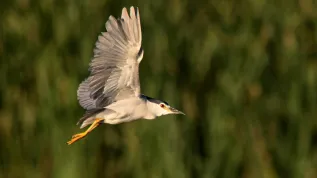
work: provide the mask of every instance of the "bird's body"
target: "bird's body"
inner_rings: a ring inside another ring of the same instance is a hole
[[[169,114],[183,114],[183,113],[169,106],[166,102],[155,99],[141,94],[139,79],[139,65],[142,60],[143,56],[141,26],[138,9],[130,7],[130,17],[126,8],[123,8],[121,18],[116,19],[110,16],[106,24],[107,32],[102,33],[98,38],[94,52],[94,56],[90,64],[90,76],[80,84],[77,93],[78,99],[80,104],[86,111],[85,115],[78,122],[82,128],[91,124],[91,126],[84,132],[73,136],[71,141],[67,142],[70,144],[84,137],[92,130],[102,123],[113,124],[117,124],[143,118],[146,119],[153,119],[159,116]]]
[[[88,125],[96,118],[104,118],[104,123],[111,124],[117,124],[125,122],[127,122],[135,120],[142,118],[147,119],[153,119],[157,116],[153,113],[148,111],[147,102],[145,99],[137,97],[132,97],[134,98],[131,98],[120,100],[105,107],[101,112],[94,114],[88,118],[81,124],[81,128],[83,128]]]

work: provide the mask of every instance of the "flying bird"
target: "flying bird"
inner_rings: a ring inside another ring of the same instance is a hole
[[[91,125],[88,129],[81,133],[73,135],[71,140],[66,143],[69,145],[81,139],[98,126],[103,123],[110,124],[117,124],[131,121],[139,119],[154,119],[160,116],[170,114],[184,114],[184,113],[170,106],[167,102],[149,97],[145,95],[141,94],[139,78],[139,65],[143,57],[144,51],[142,47],[142,36],[139,9],[132,6],[129,15],[126,8],[122,9],[121,18],[115,18],[111,15],[105,25],[107,32],[100,34],[94,48],[94,54],[89,67],[90,74],[79,86],[77,92],[79,103],[86,111],[77,124],[82,128]]]

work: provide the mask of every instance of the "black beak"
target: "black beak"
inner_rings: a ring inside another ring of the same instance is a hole
[[[174,108],[171,107],[169,108],[172,114],[179,114],[186,115],[184,113]]]

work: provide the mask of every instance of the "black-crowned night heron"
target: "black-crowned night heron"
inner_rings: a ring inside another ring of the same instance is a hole
[[[83,117],[79,120],[80,128],[84,127],[91,124],[91,126],[84,132],[74,135],[71,140],[66,143],[71,144],[84,137],[96,127],[103,123],[112,124],[117,124],[143,118],[146,119],[153,119],[161,115],[174,114],[185,114],[170,106],[166,102],[143,95],[140,91],[139,74],[139,64],[143,57],[144,52],[141,45],[142,37],[141,31],[140,16],[137,8],[131,7],[129,16],[126,8],[123,8],[121,18],[116,19],[111,15],[106,23],[107,32],[102,33],[97,40],[94,51],[94,56],[90,64],[90,76],[80,84],[77,93],[78,99],[80,104],[86,111]]]

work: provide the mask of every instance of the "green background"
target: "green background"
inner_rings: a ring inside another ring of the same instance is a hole
[[[317,178],[317,7],[317,2],[313,0],[177,0],[35,0],[1,0],[0,9],[0,178],[82,178],[86,177],[169,178],[232,178],[236,177],[249,178]],[[79,83],[88,76],[88,66],[97,37],[105,29],[104,25],[110,15],[120,17],[122,7],[138,6],[141,14],[143,37],[144,58],[140,65],[140,76],[142,93],[166,101],[171,105],[185,112],[187,116],[164,116],[152,121],[143,120],[117,125],[103,125],[97,128],[84,139],[70,146],[66,144],[72,135],[81,131],[75,124],[85,111],[77,103],[76,92]]]

